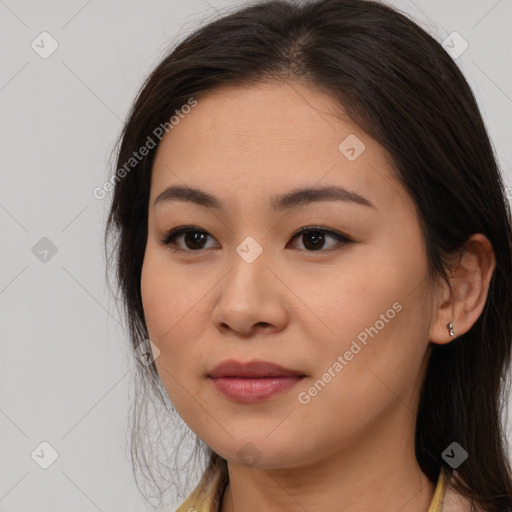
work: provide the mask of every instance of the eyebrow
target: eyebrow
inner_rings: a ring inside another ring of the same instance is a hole
[[[366,198],[355,192],[338,185],[333,186],[308,188],[298,188],[284,194],[271,196],[270,200],[270,204],[273,209],[277,211],[307,205],[311,203],[323,201],[340,201],[349,202],[377,209],[374,204]],[[224,209],[224,203],[214,196],[208,193],[196,188],[175,185],[168,188],[158,195],[154,202],[154,206],[162,202],[180,201],[191,202],[195,204],[209,208],[220,209]]]

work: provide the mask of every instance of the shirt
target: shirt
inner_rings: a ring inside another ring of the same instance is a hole
[[[427,512],[465,512],[470,510],[469,505],[469,500],[465,497],[458,494],[448,485],[449,478],[445,471],[444,465],[442,466],[432,500]],[[211,483],[203,496],[199,492],[201,481],[188,497],[179,507],[175,512],[219,512],[221,499],[225,489],[219,477]]]

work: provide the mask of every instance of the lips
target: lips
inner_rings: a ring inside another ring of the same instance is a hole
[[[302,372],[286,368],[277,364],[264,361],[253,361],[244,363],[232,360],[228,360],[216,366],[208,375],[217,390],[230,400],[239,403],[252,403],[264,401],[293,387],[306,376]]]
[[[214,378],[228,377],[251,378],[282,377],[302,377],[306,375],[303,372],[286,368],[271,362],[257,360],[244,363],[233,360],[227,360],[216,366],[207,376]]]

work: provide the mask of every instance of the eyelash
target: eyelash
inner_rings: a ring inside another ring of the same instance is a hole
[[[202,229],[191,226],[184,226],[175,228],[169,231],[160,241],[163,245],[168,246],[172,251],[190,253],[201,252],[205,249],[190,250],[192,249],[183,249],[171,246],[175,245],[174,240],[180,236],[188,232],[202,233],[211,236],[208,232]],[[342,234],[319,226],[308,226],[302,228],[294,233],[291,238],[292,241],[299,236],[306,233],[319,233],[326,234],[338,240],[338,245],[344,245],[354,241]],[[337,248],[337,246],[330,249],[320,249],[316,250],[298,249],[304,252],[314,253],[319,252],[329,252]]]

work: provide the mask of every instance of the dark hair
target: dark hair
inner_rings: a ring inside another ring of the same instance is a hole
[[[205,25],[176,46],[146,79],[132,107],[120,138],[116,169],[120,169],[147,140],[182,105],[223,85],[245,86],[272,81],[297,82],[328,92],[358,125],[385,148],[392,157],[396,174],[416,205],[427,254],[430,279],[449,279],[448,257],[462,248],[471,233],[485,233],[494,248],[496,263],[484,310],[470,330],[446,345],[431,344],[431,357],[421,392],[415,436],[416,455],[420,468],[434,484],[444,463],[442,452],[455,440],[470,454],[457,470],[462,479],[454,482],[457,490],[488,511],[512,510],[511,470],[506,453],[507,445],[500,414],[506,403],[507,376],[512,336],[512,233],[510,208],[493,151],[477,104],[465,77],[441,45],[408,17],[383,4],[368,0],[273,1],[255,2]],[[124,178],[117,177],[105,237],[115,234],[114,249],[116,273],[134,349],[147,336],[141,297],[140,280],[147,235],[148,205],[154,150],[138,162]],[[151,383],[162,401],[166,400],[155,365],[140,367],[140,378]],[[205,476],[220,471],[227,480],[226,461],[205,446],[209,459]],[[132,447],[136,452],[139,444],[134,440]]]

